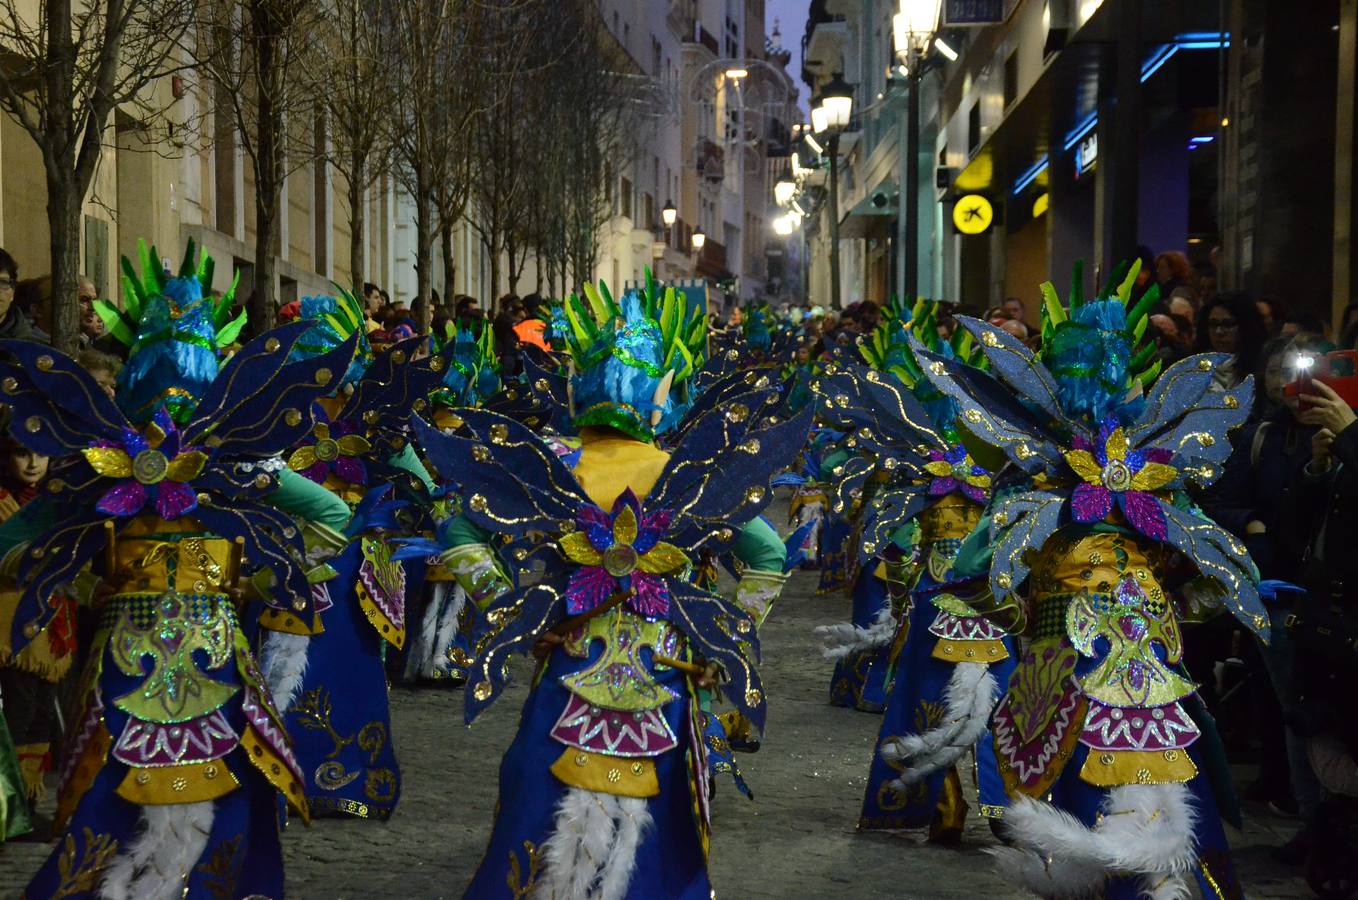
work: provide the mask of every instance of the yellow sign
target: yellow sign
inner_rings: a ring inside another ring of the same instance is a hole
[[[993,209],[989,200],[978,194],[969,194],[958,199],[953,208],[953,222],[958,232],[967,235],[978,235],[986,231],[993,222]]]

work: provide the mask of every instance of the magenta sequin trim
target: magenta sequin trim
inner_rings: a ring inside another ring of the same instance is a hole
[[[638,711],[622,711],[593,706],[572,693],[565,709],[552,730],[551,737],[564,744],[583,750],[608,755],[631,757],[650,757],[657,756],[677,746],[678,741],[663,714],[663,708]]]
[[[112,752],[113,757],[124,764],[135,767],[159,767],[204,762],[221,758],[237,747],[240,739],[219,709],[186,722],[172,724],[156,723],[130,717]]]

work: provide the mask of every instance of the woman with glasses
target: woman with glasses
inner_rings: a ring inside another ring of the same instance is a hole
[[[9,253],[0,247],[0,339],[11,339],[32,340],[45,343],[49,340],[47,335],[35,327],[23,312],[14,303],[18,279],[17,263]]]
[[[1205,303],[1199,313],[1197,325],[1197,352],[1231,353],[1232,359],[1216,368],[1216,383],[1220,389],[1228,389],[1237,385],[1248,375],[1257,370],[1267,333],[1261,316],[1255,304],[1245,292],[1224,292],[1214,296]]]

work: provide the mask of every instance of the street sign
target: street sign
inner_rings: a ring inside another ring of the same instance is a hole
[[[972,27],[999,24],[1003,22],[1015,4],[1006,0],[945,0],[943,12],[943,23],[945,27]]]

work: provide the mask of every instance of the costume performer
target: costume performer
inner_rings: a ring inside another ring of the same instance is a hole
[[[467,603],[468,596],[451,571],[442,565],[433,565],[426,573],[422,607],[412,610],[412,632],[406,648],[404,679],[411,682],[462,682],[472,661],[472,646],[469,639],[469,627],[476,615],[475,604]],[[451,430],[459,420],[456,408],[479,407],[501,390],[491,328],[482,325],[479,337],[466,329],[452,331],[440,352],[447,354],[447,363],[441,383],[430,395],[433,423],[441,429]],[[457,503],[458,485],[452,480],[446,480],[437,490],[442,496],[439,519],[448,519],[456,510],[450,505]],[[536,365],[525,358],[525,368]]]
[[[1081,302],[1078,270],[1068,312],[1046,283],[1041,357],[997,327],[964,316],[960,324],[978,340],[993,376],[917,348],[933,382],[962,407],[959,423],[979,440],[1002,450],[1030,485],[997,498],[954,562],[954,575],[979,574],[980,590],[962,596],[968,607],[1032,638],[992,719],[995,747],[1012,800],[1003,822],[1015,845],[996,852],[1011,877],[1043,896],[1184,897],[1196,885],[1204,898],[1239,897],[1212,788],[1212,727],[1180,665],[1183,649],[1180,622],[1221,604],[1257,634],[1268,630],[1253,567],[1241,542],[1193,510],[1184,493],[1190,482],[1205,486],[1217,478],[1231,449],[1228,432],[1245,420],[1251,405],[1251,382],[1223,392],[1213,391],[1213,373],[1228,357],[1213,353],[1182,359],[1158,377],[1151,342],[1139,351],[1155,289],[1128,311],[1136,264],[1126,279],[1091,302]]]
[[[695,691],[724,678],[727,698],[761,728],[764,714],[755,623],[781,588],[784,547],[770,526],[755,517],[771,496],[769,477],[789,464],[808,433],[809,415],[770,421],[781,400],[776,385],[702,417],[670,453],[650,442],[672,424],[687,380],[705,351],[705,321],[672,290],[628,294],[619,304],[591,286],[586,301],[569,300],[572,403],[581,443],[577,450],[546,444],[519,424],[484,411],[466,410],[452,438],[421,424],[421,441],[440,472],[455,472],[464,486],[465,516],[442,530],[448,562],[498,631],[477,659],[466,690],[469,720],[502,692],[508,655],[536,648],[543,658],[513,743],[502,762],[497,817],[487,853],[467,892],[467,897],[622,898],[710,898],[706,863],[709,782]],[[489,531],[544,535],[537,549],[547,568],[540,582],[510,590],[484,540]],[[684,573],[706,544],[731,549],[747,564],[733,603],[694,587]]]
[[[305,778],[305,791],[312,813],[384,819],[392,815],[400,796],[400,770],[393,739],[384,658],[386,646],[402,647],[405,637],[405,596],[422,574],[423,562],[406,563],[395,554],[394,538],[408,528],[397,517],[410,500],[393,498],[393,487],[402,498],[424,499],[432,485],[403,431],[410,410],[423,408],[429,390],[439,379],[443,358],[414,359],[422,337],[394,343],[373,356],[366,350],[361,307],[353,296],[343,292],[339,297],[304,298],[301,320],[312,327],[292,353],[297,361],[328,352],[347,341],[358,340],[359,351],[333,391],[319,401],[318,423],[287,457],[289,469],[331,491],[354,512],[342,530],[315,530],[314,544],[336,574],[315,587],[317,612],[311,620],[268,612],[260,620],[266,634],[262,658],[265,674],[282,710]]]
[[[946,595],[929,596],[929,588],[950,580],[953,557],[981,516],[991,488],[991,476],[961,445],[956,425],[957,405],[930,384],[909,346],[906,325],[935,352],[960,362],[976,363],[972,336],[960,331],[954,344],[940,341],[935,328],[936,306],[919,300],[913,309],[893,304],[863,351],[873,370],[827,377],[821,387],[830,399],[823,413],[856,435],[864,455],[845,465],[840,496],[866,477],[865,459],[888,478],[864,507],[863,556],[877,549],[899,607],[888,628],[879,627],[857,635],[866,652],[875,644],[885,648],[890,676],[887,704],[871,766],[858,827],[865,829],[930,828],[930,840],[949,841],[960,838],[966,812],[957,763],[973,752],[981,815],[998,818],[1007,800],[986,725],[1001,685],[1006,684],[1014,665],[1012,640],[994,623],[949,607]],[[847,407],[836,401],[841,392],[850,398]]]
[[[289,351],[305,327],[283,327],[248,344],[218,371],[217,351],[240,327],[226,322],[232,301],[204,299],[213,271],[207,258],[195,268],[192,244],[178,278],[163,277],[158,254],[143,247],[141,280],[125,260],[127,310],[114,331],[135,334],[114,402],[77,362],[46,346],[6,340],[0,390],[13,409],[12,438],[60,462],[41,497],[0,526],[1,571],[17,576],[23,592],[10,635],[17,652],[43,630],[53,614],[50,597],[105,598],[61,775],[56,824],[65,831],[26,891],[29,897],[167,898],[282,894],[278,793],[304,816],[300,773],[249,646],[237,599],[251,595],[250,584],[269,585],[262,599],[304,616],[312,603],[302,537],[293,517],[325,518],[335,503],[327,492],[286,471],[276,456],[311,429],[313,402],[348,363],[353,344],[304,364],[287,364]]]

